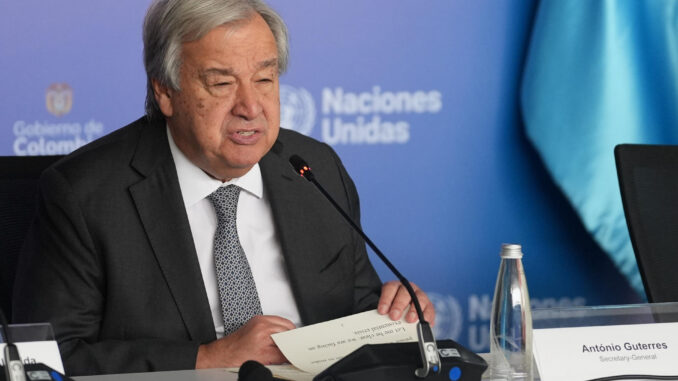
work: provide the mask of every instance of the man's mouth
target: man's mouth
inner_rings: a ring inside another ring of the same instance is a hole
[[[241,131],[237,132],[239,135],[244,136],[250,136],[254,134],[256,132],[254,131]]]

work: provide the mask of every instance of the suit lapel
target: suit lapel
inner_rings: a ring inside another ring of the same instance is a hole
[[[338,248],[345,244],[341,239],[331,233],[336,229],[336,211],[328,210],[329,204],[312,184],[300,176],[296,175],[284,155],[280,153],[282,149],[282,142],[277,142],[278,147],[274,147],[260,162],[266,194],[269,198],[289,277],[302,320],[307,323],[318,320],[316,308],[313,304],[312,295],[316,294],[319,286],[328,280],[323,272],[335,259]]]
[[[200,269],[177,177],[176,171],[167,140],[164,125],[152,124],[143,127],[137,151],[132,161],[132,166],[146,177],[138,183],[130,187],[130,192],[154,253],[191,339],[203,342],[214,340],[215,331]]]

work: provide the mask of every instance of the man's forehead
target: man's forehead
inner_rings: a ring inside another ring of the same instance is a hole
[[[222,24],[211,29],[199,38],[182,42],[182,50],[191,50],[198,49],[201,55],[208,53],[220,54],[231,53],[236,55],[241,54],[252,54],[254,51],[258,56],[257,61],[265,61],[278,55],[278,49],[275,37],[268,24],[257,13],[256,17],[251,17],[247,19],[232,23]]]
[[[252,36],[241,35],[229,40],[228,31],[222,29],[211,35],[206,35],[200,40],[184,43],[181,53],[182,57],[182,71],[193,72],[204,79],[216,76],[232,76],[249,73],[253,74],[269,69],[279,72],[279,64],[278,49],[274,42],[261,35],[261,31],[249,34]]]
[[[261,15],[255,12],[253,12],[246,17],[215,25],[202,33],[194,38],[183,42],[191,42],[203,39],[206,36],[212,34],[223,34],[223,37],[227,39],[232,36],[238,34],[244,30],[248,30],[251,34],[255,30],[259,33],[259,37],[271,38],[275,43],[275,37],[273,31],[269,25]]]

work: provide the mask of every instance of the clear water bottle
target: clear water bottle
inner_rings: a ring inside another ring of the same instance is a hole
[[[522,261],[522,254],[521,245],[513,244],[503,244],[501,252],[501,262],[494,295],[490,326],[490,342],[491,364],[490,372],[492,380],[522,380],[533,381],[532,328],[532,322],[529,296]]]

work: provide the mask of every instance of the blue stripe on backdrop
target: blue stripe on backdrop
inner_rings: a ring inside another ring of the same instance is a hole
[[[642,292],[642,286],[625,222],[617,180],[613,152],[614,145],[621,143],[678,143],[678,30],[678,1],[638,1],[634,0],[574,1],[545,0],[540,4],[533,29],[529,53],[524,71],[521,98],[523,115],[528,136],[537,149],[555,181],[573,204],[585,226],[637,291]]]

